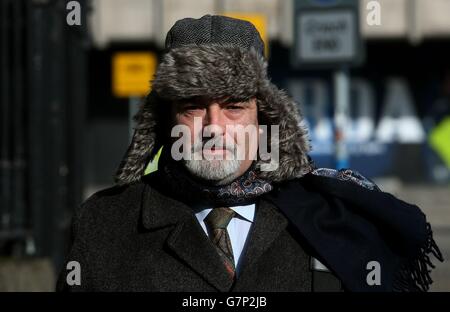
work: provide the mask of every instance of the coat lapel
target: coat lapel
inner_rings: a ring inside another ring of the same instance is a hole
[[[160,193],[153,188],[147,186],[144,197],[142,211],[142,219],[144,227],[148,229],[156,229],[172,225],[176,225],[165,240],[168,247],[184,264],[192,269],[202,278],[207,282],[220,291],[228,291],[231,287],[233,282],[229,277],[223,264],[217,252],[198,222],[191,208],[184,204]]]
[[[241,259],[240,275],[238,278],[237,283],[246,277],[246,273],[252,265],[254,265],[280,234],[287,226],[288,222],[286,218],[282,214],[277,211],[275,207],[265,200],[262,199],[258,201],[255,216],[254,223],[248,235],[248,242]]]
[[[181,223],[179,223],[167,240],[168,245],[183,261],[203,278],[220,291],[227,291],[231,288],[233,281],[226,272],[225,268],[217,252],[198,223],[194,218],[190,218]]]

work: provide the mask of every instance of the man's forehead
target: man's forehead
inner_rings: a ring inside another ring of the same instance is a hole
[[[181,106],[196,103],[194,104],[202,105],[206,106],[215,103],[221,104],[236,103],[249,103],[251,99],[252,98],[242,98],[242,99],[231,96],[226,96],[218,98],[213,98],[200,96],[198,97],[194,97],[175,101],[175,105]]]

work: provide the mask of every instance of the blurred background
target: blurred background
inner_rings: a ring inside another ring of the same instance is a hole
[[[67,250],[73,209],[96,191],[113,185],[113,176],[128,145],[130,134],[130,118],[142,97],[148,92],[150,80],[163,50],[165,35],[176,20],[186,17],[198,18],[206,14],[223,14],[249,20],[257,27],[266,43],[271,80],[295,98],[306,117],[312,140],[312,156],[319,167],[348,166],[375,180],[384,191],[391,192],[403,200],[417,204],[426,214],[433,227],[435,238],[445,258],[450,259],[450,0],[244,0],[78,0],[0,0],[0,281],[0,291],[52,291]],[[434,282],[431,291],[450,291],[450,261],[438,264],[432,275]],[[315,18],[322,23],[308,29],[304,22]],[[332,48],[341,40],[345,44],[341,54]],[[323,19],[313,14],[325,9],[330,15]]]

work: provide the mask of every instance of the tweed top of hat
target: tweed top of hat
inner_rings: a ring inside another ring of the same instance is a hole
[[[253,24],[247,21],[219,15],[205,15],[199,19],[189,18],[185,18],[177,21],[172,27],[167,34],[165,44],[166,51],[186,45],[193,44],[199,45],[206,44],[227,44],[234,45],[246,49],[254,48],[259,54],[264,55],[264,43],[261,38],[259,33]]]

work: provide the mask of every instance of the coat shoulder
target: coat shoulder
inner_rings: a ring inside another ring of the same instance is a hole
[[[120,186],[118,185],[113,186],[100,190],[96,192],[90,196],[84,201],[82,205],[90,207],[91,209],[95,209],[95,207],[113,205],[123,203],[127,203],[127,207],[135,202],[140,200],[145,187],[144,183],[139,182],[133,184]]]
[[[74,226],[77,227],[81,222],[84,226],[88,225],[92,227],[97,226],[103,227],[109,225],[115,225],[137,215],[141,206],[142,198],[146,187],[144,183],[139,182],[123,186],[114,186],[100,190],[95,193],[88,198],[75,210],[73,220]]]

